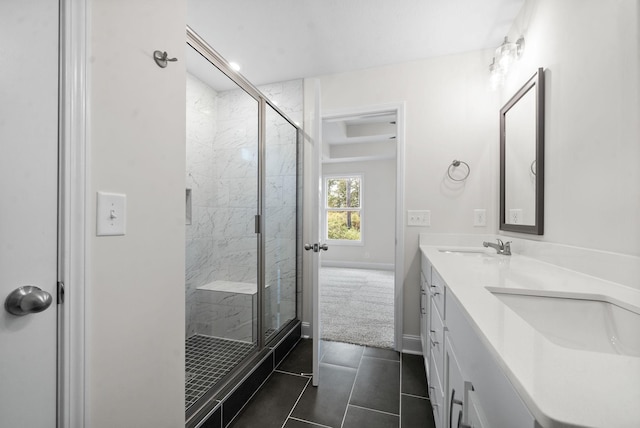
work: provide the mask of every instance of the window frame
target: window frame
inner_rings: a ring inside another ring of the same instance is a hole
[[[363,226],[364,216],[364,201],[363,194],[364,188],[364,174],[354,173],[349,173],[347,174],[331,174],[323,175],[323,213],[322,217],[323,237],[325,241],[329,242],[333,245],[358,246],[364,246],[364,230]],[[359,197],[359,208],[353,208],[337,209],[328,206],[328,180],[333,179],[354,179],[354,178],[359,180],[360,184]],[[331,211],[347,211],[358,212],[360,220],[360,240],[335,239],[330,239],[328,236],[328,213]]]

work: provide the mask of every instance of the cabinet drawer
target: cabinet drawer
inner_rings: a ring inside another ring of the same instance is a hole
[[[432,302],[434,302],[441,315],[443,320],[446,319],[445,306],[445,282],[440,276],[435,269],[432,269],[432,281],[430,285],[431,297]]]
[[[433,363],[435,359],[434,355],[431,355],[431,362],[430,366],[431,378],[429,384],[429,397],[433,412],[433,414],[436,428],[444,427],[444,416],[445,412],[444,403],[444,394],[440,374]]]
[[[443,363],[444,359],[444,324],[436,307],[434,302],[432,300],[430,315],[429,348],[430,346],[432,357],[439,373],[442,374],[444,365]]]
[[[421,273],[420,301],[420,336],[422,348],[422,352],[426,361],[428,358],[429,343],[428,339],[429,335],[428,336],[429,328],[428,323],[429,313],[428,306],[429,304],[427,295],[428,291],[428,286],[424,277]]]

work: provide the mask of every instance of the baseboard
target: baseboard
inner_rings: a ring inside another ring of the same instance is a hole
[[[312,328],[310,322],[301,322],[301,337],[306,338],[310,338],[313,336],[312,333]]]
[[[340,261],[322,260],[322,267],[328,267],[351,268],[364,269],[387,270],[392,271],[395,269],[395,265],[392,263],[372,263],[362,262]]]
[[[402,340],[402,352],[404,353],[418,355],[422,355],[422,346],[420,336],[412,335],[403,335]]]

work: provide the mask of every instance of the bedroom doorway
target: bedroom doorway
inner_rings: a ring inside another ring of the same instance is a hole
[[[323,253],[319,274],[319,295],[320,339],[325,340],[394,349],[401,349],[402,308],[401,303],[402,265],[401,260],[402,240],[402,156],[402,108],[398,106],[393,108],[372,109],[324,114],[322,120],[322,154],[321,171],[322,195],[320,223],[323,242],[327,243],[330,250]]]

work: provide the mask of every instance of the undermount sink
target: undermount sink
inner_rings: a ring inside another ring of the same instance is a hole
[[[483,248],[479,248],[475,249],[474,248],[464,249],[450,249],[445,248],[437,250],[442,253],[453,254],[463,256],[473,256],[477,257],[482,256],[490,256],[496,254],[493,250],[491,252]]]
[[[523,290],[512,291],[498,288],[487,287],[488,290],[529,324],[553,343],[568,348],[629,356],[640,357],[640,308],[627,309],[594,296],[591,300],[581,296],[573,298],[544,295],[534,292],[530,294],[522,294]]]

